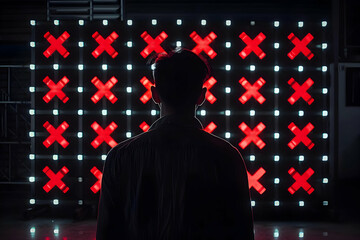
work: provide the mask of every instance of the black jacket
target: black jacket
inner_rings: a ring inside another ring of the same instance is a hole
[[[104,165],[101,186],[96,235],[97,240],[136,239],[163,240],[192,239],[196,240],[205,239],[213,239],[224,240],[228,239],[247,240],[254,240],[252,211],[251,209],[246,168],[243,160],[238,150],[227,141],[204,131],[201,123],[196,117],[185,117],[173,114],[159,118],[153,123],[148,131],[122,142],[109,151]]]

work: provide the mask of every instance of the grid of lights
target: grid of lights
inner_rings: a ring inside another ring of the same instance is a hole
[[[150,89],[154,84],[146,62],[155,53],[165,52],[169,49],[182,46],[206,57],[212,66],[212,76],[203,83],[208,89],[205,104],[198,109],[197,116],[203,124],[204,130],[224,138],[238,148],[243,155],[248,169],[249,188],[252,195],[252,206],[257,208],[259,202],[278,208],[295,205],[304,207],[321,202],[324,207],[329,205],[326,193],[328,181],[328,87],[326,59],[326,20],[313,24],[302,21],[289,23],[280,21],[239,23],[235,20],[213,21],[201,18],[197,24],[185,19],[161,20],[157,19],[139,20],[128,19],[122,24],[104,20],[97,22],[79,21],[75,23],[56,20],[49,22],[29,21],[34,31],[30,43],[32,50],[32,59],[30,64],[32,84],[29,90],[32,95],[32,105],[29,113],[32,119],[32,128],[28,135],[32,140],[32,147],[29,159],[38,164],[33,164],[33,175],[28,178],[33,184],[33,195],[29,203],[50,202],[57,206],[65,199],[79,204],[85,201],[97,201],[106,153],[119,142],[146,131],[159,115],[156,105],[152,102]]]

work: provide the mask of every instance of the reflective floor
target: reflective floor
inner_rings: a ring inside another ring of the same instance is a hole
[[[70,219],[55,219],[41,218],[29,221],[17,220],[13,220],[7,221],[1,217],[0,228],[0,240],[20,240],[29,239],[50,240],[54,239],[65,240],[95,240],[96,220],[75,221]],[[318,240],[322,239],[329,240],[360,240],[360,223],[331,223],[317,222],[313,223],[309,222],[256,222],[255,227],[255,240],[262,240],[272,239],[279,240],[293,240],[297,239],[302,240]]]

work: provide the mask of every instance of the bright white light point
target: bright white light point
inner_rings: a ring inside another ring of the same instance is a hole
[[[103,154],[102,153],[101,158],[104,162],[106,160],[106,156],[108,155]]]
[[[151,110],[151,115],[154,116],[156,115],[156,110]]]
[[[206,110],[201,110],[200,113],[201,116],[205,116],[206,114]]]
[[[274,88],[274,92],[275,94],[279,94],[279,88]]]
[[[231,134],[230,132],[226,132],[225,134],[225,138],[230,138]]]
[[[274,133],[274,139],[279,139],[280,134],[278,133]]]
[[[127,70],[132,70],[132,64],[127,64]]]
[[[280,112],[279,110],[274,110],[274,116],[279,116]]]
[[[29,137],[34,137],[35,135],[36,134],[32,131],[29,132]]]
[[[36,21],[34,20],[30,20],[30,24],[31,26],[35,26],[36,25]]]
[[[83,161],[83,155],[77,155],[77,159],[81,161],[82,159]]]
[[[57,109],[54,109],[53,111],[53,115],[58,115],[59,113]]]
[[[274,27],[279,27],[279,23],[280,25],[279,21],[274,21]]]
[[[326,72],[327,70],[327,66],[322,66],[322,72]]]
[[[298,159],[300,162],[304,161],[304,156],[303,155],[299,155]]]
[[[280,179],[278,178],[274,178],[274,182],[275,184],[279,184],[280,183]]]
[[[102,21],[103,25],[108,25],[108,20],[104,20]]]
[[[182,44],[181,41],[176,41],[176,47],[181,47]]]
[[[251,206],[254,207],[255,207],[256,203],[253,199],[251,202]]]
[[[83,115],[83,110],[81,109],[78,110],[78,115]]]
[[[230,93],[231,92],[231,88],[229,87],[225,87],[225,91],[226,93]]]
[[[107,70],[107,64],[102,64],[102,70]]]
[[[275,65],[277,66],[274,66],[274,71],[277,72],[279,71],[279,66]]]
[[[298,66],[298,70],[299,72],[303,72],[303,66]]]
[[[304,233],[305,232],[301,231],[299,233],[299,238],[303,238],[304,237]],[[300,204],[300,202],[304,202],[303,201],[299,201],[299,206]]]
[[[326,162],[327,160],[328,162],[328,157],[329,156],[326,155],[322,156],[322,161]]]
[[[35,42],[31,41],[30,43],[30,47],[35,47]]]
[[[323,178],[323,184],[327,184],[328,182],[328,178]]]
[[[132,91],[132,87],[127,87],[126,89],[127,93],[131,93]]]
[[[126,115],[128,115],[128,116],[132,114],[131,110],[126,110]]]
[[[30,115],[34,115],[35,114],[35,110],[33,109],[29,109],[29,113]]]
[[[107,115],[107,110],[105,109],[102,110],[102,114],[103,116]]]
[[[328,201],[323,201],[323,206],[328,206]]]
[[[81,70],[79,71],[83,70],[83,64],[78,64],[78,70]]]
[[[132,41],[127,41],[127,45],[126,43],[127,47],[131,48],[133,45]]]
[[[178,24],[176,25],[182,25],[182,20],[181,19],[177,19],[176,23]]]
[[[29,92],[35,92],[35,87],[29,87]]]
[[[321,47],[322,45],[322,49],[327,49],[327,43],[322,43]]]
[[[127,25],[131,26],[132,24],[133,26],[133,21],[131,20],[127,20]]]
[[[298,24],[299,29],[300,28],[304,26],[304,22],[303,21],[299,21]]]
[[[304,116],[304,111],[303,110],[299,110],[298,112],[298,116]]]
[[[278,229],[275,229],[274,232],[273,236],[276,238],[279,237],[279,233]]]
[[[250,155],[250,161],[255,161],[255,155]]]
[[[77,135],[78,138],[82,138],[83,137],[83,133],[82,132],[78,132]]]
[[[225,22],[226,26],[231,26],[231,20],[226,20]]]
[[[35,204],[35,199],[30,199],[29,202],[31,204]],[[33,226],[30,230],[31,233],[35,233],[35,229]]]
[[[279,206],[280,204],[281,203],[277,200],[275,201],[274,202],[274,206]]]
[[[225,45],[226,48],[230,48],[231,46],[231,42],[226,42]]]
[[[29,67],[31,70],[35,70],[35,64],[30,64]]]
[[[226,71],[230,71],[231,69],[231,65],[225,65],[225,69]]]
[[[328,116],[328,111],[327,110],[323,110],[322,112],[322,116],[325,116],[323,117]]]
[[[35,158],[35,154],[29,154],[29,158],[30,160],[34,160]]]
[[[278,162],[280,158],[279,155],[275,155],[274,157],[274,161]]]
[[[53,202],[54,205],[58,205],[59,204],[59,200],[58,199],[54,199]]]
[[[274,48],[277,49],[279,48],[280,44],[277,42],[274,43]]]
[[[80,94],[81,93],[83,92],[83,87],[78,87],[77,90]]]
[[[84,48],[84,42],[83,41],[79,41],[78,44],[78,46],[82,48],[83,46]]]
[[[255,71],[255,65],[250,65],[250,71]]]
[[[322,21],[322,27],[326,27],[327,25],[327,21]]]
[[[255,116],[255,110],[250,110],[249,114],[251,115],[249,116]]]
[[[83,200],[78,200],[78,205],[83,205]]]
[[[29,176],[29,182],[35,182],[35,177],[31,176],[30,178]]]
[[[57,228],[54,229],[54,234],[58,234],[59,233],[59,229]]]
[[[304,205],[304,201],[299,201],[299,206],[303,207]]]
[[[155,63],[151,65],[151,70],[155,70],[156,66]]]
[[[53,64],[53,68],[54,70],[58,70],[59,68],[59,64]]]
[[[205,22],[207,21],[203,19],[202,21],[201,19],[201,25],[205,26],[207,22]]]
[[[84,20],[79,20],[78,23],[80,26],[84,25]]]
[[[156,19],[152,19],[151,23],[153,24],[151,25],[157,25],[157,20]]]
[[[255,25],[255,21],[250,21],[250,25],[253,26]]]
[[[230,116],[231,115],[231,111],[229,110],[225,110],[225,114],[226,116]]]
[[[59,20],[55,20],[53,21],[54,25],[59,25]]]
[[[53,159],[54,161],[58,160],[58,155],[56,154],[53,155]]]
[[[132,134],[131,132],[126,132],[126,136],[127,138],[131,138]]]
[[[322,136],[323,139],[327,139],[328,137],[328,133],[323,133]]]
[[[328,93],[328,89],[327,88],[323,88],[322,91],[323,94],[327,94]]]
[[[83,182],[83,178],[82,177],[78,177],[78,182]]]

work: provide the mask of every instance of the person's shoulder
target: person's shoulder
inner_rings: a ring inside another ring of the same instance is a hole
[[[204,141],[204,144],[208,144],[213,148],[219,151],[221,151],[230,155],[240,155],[240,153],[238,149],[228,141],[222,138],[211,133],[205,132],[207,131],[202,131],[202,136],[208,141]]]

